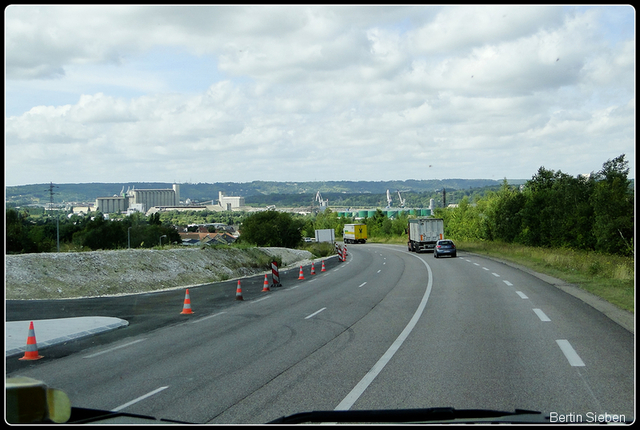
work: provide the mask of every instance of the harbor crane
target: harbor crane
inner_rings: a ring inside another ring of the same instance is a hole
[[[324,200],[322,198],[320,191],[318,191],[316,195],[315,200],[319,202],[320,206],[320,207],[324,208],[328,207],[328,199]]]
[[[402,198],[402,197],[399,190],[397,190],[400,203],[400,207],[403,208],[405,207],[405,202],[406,200]]]

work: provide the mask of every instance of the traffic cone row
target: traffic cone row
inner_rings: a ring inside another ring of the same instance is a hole
[[[194,314],[191,308],[191,304],[189,291],[187,288],[186,292],[183,307],[181,314]],[[29,336],[27,353],[29,353],[29,357],[37,356],[37,352],[34,347],[32,351],[29,350],[29,344],[33,336],[32,342],[35,346],[35,336],[32,335],[33,329],[33,323],[31,324]],[[236,300],[243,300],[240,280],[238,280],[236,292]],[[267,292],[271,291],[267,275],[265,274],[262,292]],[[300,266],[299,276],[298,280],[304,280],[303,266]],[[311,264],[311,276],[316,274],[314,263]],[[322,272],[326,271],[324,259],[322,262]],[[26,353],[24,357],[20,359],[37,359],[35,358],[28,358]],[[35,354],[32,352],[35,351]]]
[[[31,320],[29,327],[26,349],[24,356],[18,360],[36,360],[44,357],[38,354],[37,348],[37,344],[35,336],[34,325]]]

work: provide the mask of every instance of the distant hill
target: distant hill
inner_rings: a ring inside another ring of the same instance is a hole
[[[331,200],[335,201],[339,194],[355,195],[360,194],[385,194],[388,189],[397,199],[397,191],[408,194],[421,193],[432,193],[444,188],[448,191],[499,186],[503,180],[477,179],[445,179],[441,180],[370,181],[342,181],[288,182],[256,181],[245,183],[224,182],[214,183],[189,183],[179,184],[181,200],[189,199],[193,202],[209,203],[218,199],[218,192],[223,191],[226,195],[245,197],[247,203],[263,204],[269,200],[267,196],[282,195],[303,194],[308,196],[300,196],[302,201],[311,201],[319,190],[325,199],[331,196]],[[121,183],[99,183],[53,184],[53,203],[83,202],[92,204],[96,198],[119,195],[123,189],[167,189],[172,187],[173,183],[155,182],[125,182]],[[49,183],[6,187],[6,205],[47,204],[50,200]],[[507,180],[511,185],[523,184],[524,180]],[[277,200],[283,200],[281,196]]]

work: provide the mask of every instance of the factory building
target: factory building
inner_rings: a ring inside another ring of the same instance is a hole
[[[129,200],[128,205],[143,205],[143,211],[150,209],[151,207],[168,206],[179,206],[179,185],[174,184],[172,189],[134,189],[126,193]]]
[[[238,197],[226,196],[224,192],[219,191],[219,206],[224,210],[230,211],[234,209],[238,209],[245,206],[245,201],[244,197]]]
[[[151,207],[170,206],[178,206],[180,201],[180,193],[178,184],[173,184],[172,189],[131,189],[124,192],[124,187],[120,196],[106,197],[100,197],[96,199],[95,206],[95,210],[105,213],[127,212],[132,209],[142,212],[148,211]]]
[[[103,197],[97,198],[94,206],[96,211],[99,211],[103,213],[112,213],[125,212],[128,206],[126,197],[121,196],[115,196],[111,197]]]

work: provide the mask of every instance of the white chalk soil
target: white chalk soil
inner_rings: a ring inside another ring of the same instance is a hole
[[[92,297],[141,293],[221,281],[270,272],[270,267],[264,264],[276,258],[281,260],[281,269],[310,263],[314,256],[308,251],[285,248],[264,247],[247,249],[229,248],[175,248],[159,250],[149,249],[9,255],[5,255],[5,300],[21,300]]]

